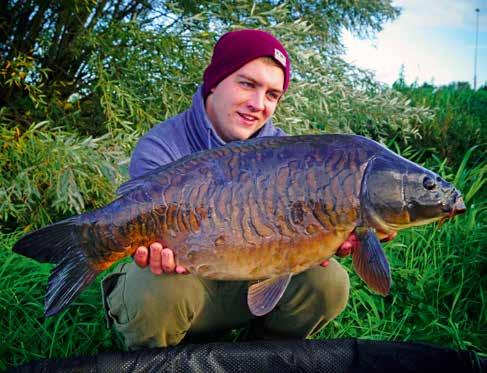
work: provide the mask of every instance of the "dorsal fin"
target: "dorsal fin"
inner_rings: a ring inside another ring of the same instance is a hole
[[[118,189],[116,191],[117,196],[121,196],[126,194],[138,188],[143,186],[145,182],[150,176],[151,175],[144,177],[145,176],[132,179],[120,185]]]
[[[176,167],[177,168],[182,165],[182,166],[187,165],[187,162],[193,159],[197,159],[204,151],[200,151],[192,154],[187,155],[173,162],[159,166],[152,170],[146,174],[132,179],[120,185],[116,192],[117,196],[121,196],[133,191],[145,185],[156,181],[160,174],[168,170],[173,170],[177,171]],[[209,153],[211,150],[205,151]],[[181,172],[185,171],[183,168]]]

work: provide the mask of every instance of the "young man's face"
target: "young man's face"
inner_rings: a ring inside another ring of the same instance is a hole
[[[249,62],[220,82],[211,92],[206,101],[206,110],[209,118],[215,130],[222,139],[227,142],[235,140],[246,140],[262,127],[273,114],[277,106],[280,97],[283,93],[284,73],[280,67],[259,57]]]

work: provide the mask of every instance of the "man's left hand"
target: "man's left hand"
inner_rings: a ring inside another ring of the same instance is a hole
[[[352,252],[360,247],[360,242],[355,234],[356,233],[351,233],[345,242],[341,244],[335,255],[341,257],[345,257],[354,253]],[[393,231],[388,234],[378,232],[378,237],[381,242],[386,242],[390,241],[396,237],[398,231]],[[329,265],[329,260],[326,260],[321,263],[321,266],[325,267]]]

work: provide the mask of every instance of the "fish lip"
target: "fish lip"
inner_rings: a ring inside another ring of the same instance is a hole
[[[461,195],[457,194],[455,197],[455,201],[452,207],[448,206],[443,206],[442,210],[446,213],[448,213],[447,215],[440,219],[439,223],[439,227],[441,227],[445,221],[455,216],[463,213],[466,212],[466,206]]]
[[[442,212],[446,213],[448,218],[464,213],[466,210],[466,206],[461,195],[457,193],[456,193],[452,195],[450,201],[441,205]]]
[[[450,211],[451,216],[453,216],[465,213],[467,209],[462,197],[463,196],[458,196],[453,207],[451,213]]]

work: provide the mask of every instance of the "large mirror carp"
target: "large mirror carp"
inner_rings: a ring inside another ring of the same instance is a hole
[[[334,255],[342,243],[353,233],[360,240],[360,248],[353,251],[352,258],[355,270],[371,289],[382,295],[388,294],[391,282],[389,266],[377,236],[378,231],[383,234],[448,218],[465,211],[463,199],[455,187],[432,172],[394,153],[374,141],[355,135],[309,135],[272,138],[259,138],[242,142],[233,142],[223,147],[199,152],[157,169],[149,175],[131,180],[119,188],[117,199],[105,207],[64,220],[28,234],[15,243],[13,251],[42,262],[57,263],[49,278],[45,306],[45,314],[50,317],[65,308],[98,274],[119,260],[133,254],[137,247],[159,241],[174,251],[176,263],[188,269],[193,275],[222,280],[257,280],[249,282],[248,303],[252,314],[263,315],[271,311],[284,292],[292,276],[320,263]]]

